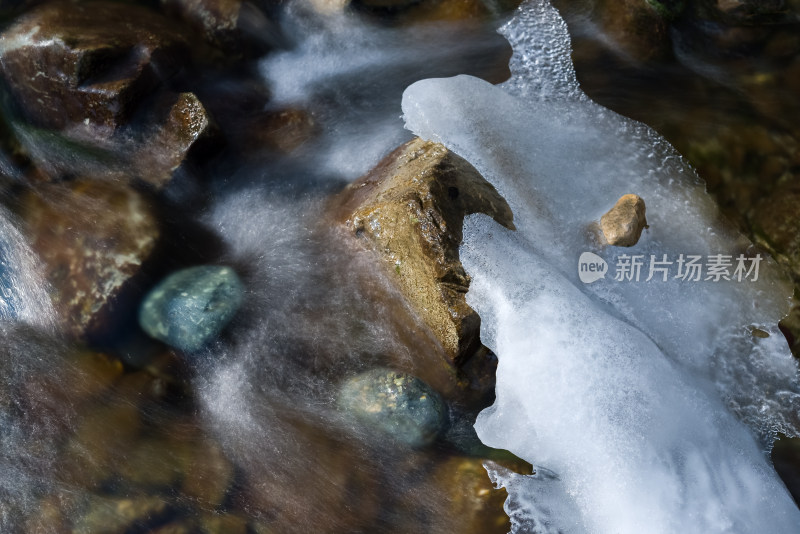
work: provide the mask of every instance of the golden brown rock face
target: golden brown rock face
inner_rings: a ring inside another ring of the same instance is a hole
[[[459,260],[458,247],[462,240],[462,225],[465,214],[485,213],[507,228],[513,229],[513,215],[507,203],[487,181],[466,161],[439,144],[416,139],[400,147],[388,156],[372,171],[349,186],[340,196],[337,216],[355,236],[378,253],[387,269],[391,270],[397,285],[425,322],[435,332],[452,364],[460,365],[479,348],[479,316],[466,304],[465,295],[471,282]]]
[[[600,226],[604,236],[609,245],[627,247],[634,246],[638,241],[644,228],[648,227],[645,216],[646,207],[643,199],[636,194],[626,194],[618,200],[614,207],[601,217]]]
[[[78,337],[102,328],[104,316],[126,282],[139,271],[141,264],[153,250],[159,235],[159,230],[155,216],[146,199],[128,186],[110,182],[90,180],[80,180],[63,184],[44,184],[35,191],[27,193],[22,200],[19,212],[25,223],[27,234],[44,265],[46,277],[52,288],[52,296],[56,309],[61,311],[64,327]]]

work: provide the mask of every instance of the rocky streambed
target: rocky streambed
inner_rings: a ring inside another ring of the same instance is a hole
[[[512,528],[496,473],[538,474],[529,462],[481,443],[472,424],[494,402],[497,356],[481,342],[481,319],[465,298],[472,282],[460,259],[465,216],[484,213],[500,231],[516,229],[510,204],[472,164],[439,142],[412,137],[399,118],[402,92],[417,79],[468,74],[496,84],[508,79],[511,47],[495,30],[512,15],[516,4],[465,0],[259,2],[227,0],[121,2],[93,1],[4,2],[0,7],[0,101],[0,290],[0,532],[215,533],[374,532],[507,532]],[[792,202],[796,136],[790,88],[797,82],[799,8],[790,1],[759,9],[749,3],[559,2],[573,33],[577,74],[590,97],[655,126],[696,165],[727,216],[789,268],[796,270]],[[783,438],[775,450],[776,466],[797,498],[796,442]],[[697,43],[703,37],[728,45],[710,59]],[[664,91],[663,81],[677,73],[682,90]],[[783,330],[794,345],[794,324],[787,319]]]

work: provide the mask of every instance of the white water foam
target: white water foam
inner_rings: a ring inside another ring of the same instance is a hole
[[[516,532],[667,533],[775,533],[800,531],[800,512],[767,460],[765,451],[778,431],[797,436],[798,390],[797,367],[776,325],[787,309],[792,287],[771,259],[761,262],[758,282],[662,280],[619,282],[609,275],[589,286],[579,282],[577,261],[583,251],[593,251],[615,266],[624,252],[649,257],[754,253],[740,236],[726,227],[695,174],[666,142],[649,129],[590,102],[580,91],[569,58],[569,39],[563,22],[550,4],[537,0],[525,3],[516,17],[501,30],[514,47],[513,79],[500,88],[467,76],[418,82],[407,89],[402,103],[408,128],[420,137],[440,141],[469,161],[505,196],[515,213],[516,234],[476,215],[466,222],[462,261],[474,280],[467,299],[483,318],[482,341],[498,354],[497,401],[480,416],[476,428],[485,444],[509,449],[542,469],[532,478],[492,469],[490,475],[511,494],[506,506]],[[590,227],[621,195],[634,192],[646,199],[649,228],[635,247],[623,250],[599,245]],[[754,326],[770,334],[766,339],[752,336]]]
[[[14,532],[20,527],[16,523],[24,511],[29,511],[34,504],[37,490],[48,484],[45,476],[55,454],[51,437],[52,428],[64,422],[50,419],[47,410],[37,411],[40,407],[48,405],[47,393],[38,391],[31,383],[33,376],[42,376],[49,372],[55,354],[60,353],[60,346],[46,338],[55,332],[55,314],[48,295],[48,288],[39,270],[37,258],[15,225],[13,218],[0,207],[0,532]],[[27,386],[29,393],[41,393],[41,397],[28,402],[17,393],[22,386]]]

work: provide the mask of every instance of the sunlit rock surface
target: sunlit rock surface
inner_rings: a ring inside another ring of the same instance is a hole
[[[628,247],[637,244],[643,230],[647,227],[646,214],[646,206],[644,200],[636,194],[626,194],[621,197],[613,207],[600,218],[600,228],[606,241],[611,245]]]
[[[677,268],[665,279],[657,278],[613,279],[623,253],[676,260],[680,254],[754,256],[757,252],[720,222],[716,209],[691,171],[665,142],[642,126],[591,103],[579,90],[569,61],[569,42],[563,22],[549,5],[531,1],[503,31],[515,48],[512,79],[500,89],[468,77],[421,81],[406,90],[403,106],[408,127],[417,135],[443,144],[472,163],[507,200],[516,217],[517,235],[478,217],[468,219],[461,259],[474,280],[467,299],[483,318],[482,339],[499,357],[497,403],[478,419],[479,436],[490,445],[507,448],[540,467],[535,477],[498,476],[511,495],[507,508],[518,532],[786,532],[800,527],[800,512],[765,457],[760,439],[770,443],[777,430],[797,434],[797,367],[775,325],[787,309],[791,286],[772,261],[762,258],[758,280],[676,280]],[[651,229],[634,248],[604,252],[611,274],[589,286],[578,280],[578,256],[586,250],[602,254],[584,228],[630,189],[646,198]],[[766,338],[752,337],[753,325],[771,334]]]
[[[440,145],[415,139],[394,151],[369,173],[349,186],[340,196],[337,216],[343,219],[348,231],[358,238],[366,240],[379,256],[403,293],[412,303],[425,322],[436,334],[452,363],[461,365],[480,348],[479,332],[480,318],[465,302],[470,281],[459,260],[458,251],[462,236],[461,232],[464,216],[473,213],[486,213],[506,227],[513,228],[513,216],[506,202],[480,175],[470,164]]]

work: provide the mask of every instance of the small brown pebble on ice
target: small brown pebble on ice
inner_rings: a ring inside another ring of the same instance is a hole
[[[628,247],[635,245],[638,241],[644,228],[648,227],[645,215],[645,201],[636,194],[626,194],[620,198],[614,206],[600,218],[600,227],[605,238],[609,245]]]

